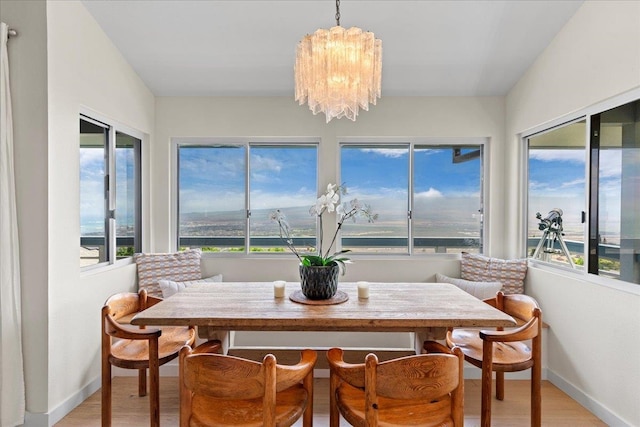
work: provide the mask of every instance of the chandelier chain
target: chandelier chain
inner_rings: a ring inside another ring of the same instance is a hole
[[[340,16],[341,18],[340,11],[340,0],[336,0],[336,13],[335,17],[337,25],[338,26],[340,26]]]

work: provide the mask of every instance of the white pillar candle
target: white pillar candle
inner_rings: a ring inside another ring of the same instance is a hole
[[[274,297],[277,298],[281,298],[285,296],[285,281],[277,280],[279,281],[274,281]]]
[[[365,299],[369,298],[369,283],[365,281],[358,281],[357,284],[358,294],[358,298]]]

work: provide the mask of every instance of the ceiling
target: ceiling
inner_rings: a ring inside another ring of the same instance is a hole
[[[335,2],[331,0],[238,1],[134,0],[83,0],[84,4],[107,35],[156,96],[294,96],[293,70],[296,44],[306,34],[335,25]],[[542,0],[424,1],[341,0],[341,27],[356,26],[372,32],[382,40],[383,50],[382,96],[502,96],[508,92],[581,5],[582,1]]]

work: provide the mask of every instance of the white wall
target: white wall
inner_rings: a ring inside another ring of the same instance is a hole
[[[100,374],[100,309],[107,297],[114,293],[135,288],[135,265],[81,274],[79,267],[79,112],[84,109],[90,109],[105,117],[151,135],[154,122],[154,98],[152,94],[108,39],[81,3],[77,1],[47,2],[49,91],[49,143],[52,148],[49,157],[49,222],[50,226],[49,257],[49,340],[51,347],[49,354],[49,408],[55,408]],[[143,149],[148,149],[149,139],[145,138],[146,145]]]
[[[582,110],[621,93],[640,87],[640,1],[587,1],[578,11],[507,96],[506,105],[507,153],[506,162],[508,169],[506,215],[510,238],[506,240],[507,254],[519,254],[521,245],[522,207],[519,191],[523,178],[518,169],[524,147],[519,140],[518,134],[576,111]],[[538,300],[543,310],[545,321],[550,324],[548,340],[548,376],[557,384],[573,395],[611,425],[640,425],[640,362],[640,292],[637,285],[616,283],[534,267],[529,269],[526,291]]]
[[[154,97],[106,37],[79,1],[31,2],[2,0],[2,18],[19,31],[19,37],[10,41],[12,88],[14,92],[14,106],[18,208],[20,219],[23,290],[24,344],[27,404],[27,426],[49,426],[76,404],[79,395],[91,382],[99,386],[100,366],[100,308],[110,294],[135,288],[135,266],[127,265],[82,274],[79,267],[79,112],[87,109],[150,135],[154,121]]]
[[[384,97],[367,112],[362,112],[356,121],[335,120],[326,125],[323,115],[313,116],[307,107],[297,105],[292,96],[268,98],[156,98],[156,126],[154,150],[151,159],[154,188],[152,198],[154,250],[163,251],[174,249],[171,230],[175,223],[175,213],[171,211],[170,189],[173,182],[170,167],[170,141],[172,137],[219,137],[223,136],[268,137],[311,137],[320,139],[319,157],[320,161],[319,177],[321,185],[337,181],[338,142],[340,137],[490,137],[487,160],[490,167],[489,186],[489,198],[486,210],[490,224],[500,224],[503,220],[503,198],[501,188],[503,181],[503,150],[504,112],[503,97],[470,98],[460,97],[452,98]],[[501,227],[495,227],[488,235],[488,251],[500,251],[502,236]],[[282,271],[281,263],[273,262],[263,274]],[[365,270],[375,265],[375,261],[359,260],[358,264]],[[287,261],[295,271],[295,263]],[[404,271],[401,260],[398,269]]]

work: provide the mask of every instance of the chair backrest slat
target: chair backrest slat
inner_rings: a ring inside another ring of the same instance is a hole
[[[180,426],[185,427],[193,424],[202,425],[218,422],[214,421],[202,421],[214,417],[224,417],[225,425],[247,426],[260,424],[264,427],[275,427],[279,419],[287,416],[289,421],[294,421],[303,416],[303,426],[310,427],[312,420],[313,394],[313,370],[318,356],[314,350],[303,350],[300,362],[294,365],[278,365],[274,354],[268,354],[259,362],[237,357],[219,354],[194,352],[190,347],[184,346],[180,353]],[[280,392],[287,393],[285,398],[278,402],[277,397]]]
[[[344,351],[339,348],[333,348],[328,351],[327,356],[330,368],[330,426],[339,426],[339,412],[353,425],[378,426],[378,419],[386,409],[389,425],[446,425],[462,427],[464,422],[464,393],[463,370],[464,357],[459,347],[450,350],[442,346],[437,352],[394,359],[379,363],[375,353],[368,354],[365,359],[365,363],[355,364],[344,362]],[[389,409],[389,400],[397,401],[397,406]],[[385,406],[381,407],[383,399]]]
[[[193,354],[185,359],[185,375],[184,382],[186,387],[196,394],[200,394],[218,398],[243,399],[261,398],[264,394],[264,368],[261,363],[229,356],[214,354]]]
[[[435,399],[448,394],[458,387],[459,382],[457,366],[459,362],[457,356],[444,354],[431,354],[406,357],[390,362],[382,362],[377,367],[377,378],[376,389],[378,396],[403,399]]]
[[[106,302],[105,305],[109,307],[109,316],[116,321],[123,317],[140,311],[140,296],[136,293],[122,293],[111,296]]]

